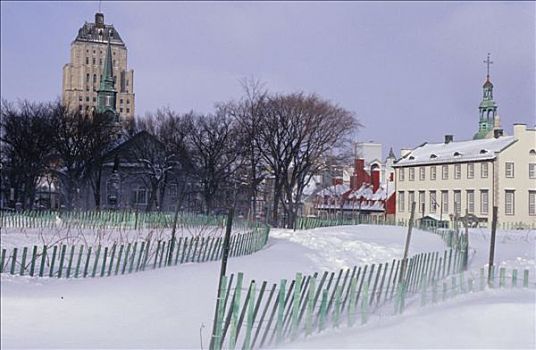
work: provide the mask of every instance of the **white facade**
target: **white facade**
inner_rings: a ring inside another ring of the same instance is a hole
[[[426,215],[449,221],[456,213],[462,216],[467,212],[478,216],[484,226],[491,226],[493,206],[498,206],[498,223],[511,227],[536,227],[536,129],[529,129],[523,124],[515,124],[512,136],[502,136],[495,138],[435,144],[425,144],[409,152],[394,165],[397,200],[396,219],[406,221],[410,219],[411,202],[416,201],[416,220]]]

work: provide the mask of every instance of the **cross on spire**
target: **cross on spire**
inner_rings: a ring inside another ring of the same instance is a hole
[[[487,78],[489,81],[490,74],[489,72],[490,68],[490,64],[493,64],[494,62],[490,60],[490,53],[487,54],[487,59],[484,61],[482,62],[486,63],[487,67]]]
[[[98,11],[100,14],[101,10],[101,0],[99,0],[99,6]]]

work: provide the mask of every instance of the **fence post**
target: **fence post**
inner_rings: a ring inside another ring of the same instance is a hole
[[[529,284],[529,270],[527,269],[524,270],[523,282],[523,286],[524,288],[528,288]]]
[[[502,266],[499,270],[499,286],[500,288],[504,288],[505,286],[505,268],[503,267]]]
[[[491,283],[493,278],[493,272],[494,258],[495,242],[496,234],[497,222],[498,208],[499,207],[495,206],[493,207],[492,220],[491,236],[490,243],[490,249],[488,267],[488,283],[492,284]]]

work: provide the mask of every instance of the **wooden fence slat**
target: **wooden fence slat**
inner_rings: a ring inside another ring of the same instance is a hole
[[[32,258],[30,268],[30,273],[29,271],[30,276],[34,276],[36,259],[37,259],[37,249],[38,249],[36,245],[33,246],[32,254]],[[3,257],[2,260],[0,263],[0,265],[3,265]],[[0,271],[1,273],[2,269],[0,266]]]
[[[96,275],[97,268],[100,255],[101,247],[101,245],[99,244],[95,253],[94,265],[93,266],[91,277],[94,278]]]
[[[79,274],[80,264],[81,266],[81,261],[83,254],[84,246],[82,245],[80,245],[79,253],[77,259],[77,263],[75,271],[75,278],[78,278]]]
[[[259,320],[258,326],[254,335],[252,343],[252,348],[254,348],[259,335],[263,325],[264,320],[269,308],[272,299],[276,289],[277,288],[277,284],[273,284],[267,299],[265,303],[264,309]],[[268,323],[265,327],[265,335],[268,332],[271,325],[271,322],[276,310],[277,306],[277,301],[276,303],[275,301],[272,315]]]
[[[60,258],[60,262],[58,274],[58,278],[61,278],[63,270],[64,261],[66,249],[66,245],[62,245],[61,248]]]
[[[86,257],[85,265],[83,275],[84,278],[88,277],[87,276],[90,261],[92,249],[91,245],[88,249],[88,251]]]
[[[49,277],[53,277],[54,272],[54,268],[57,252],[57,245],[54,245],[53,250],[50,266],[49,275]]]

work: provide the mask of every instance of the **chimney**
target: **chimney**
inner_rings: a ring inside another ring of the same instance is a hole
[[[527,128],[527,125],[525,124],[519,123],[515,123],[513,127],[514,138],[518,139],[520,138],[522,133],[526,132]]]
[[[451,142],[453,142],[453,135],[445,135],[445,139],[444,137],[445,142],[443,143],[447,144]]]
[[[376,193],[377,189],[378,191],[380,180],[380,171],[378,170],[373,170],[371,176],[371,180],[373,188],[373,193]]]
[[[99,12],[95,14],[95,21],[96,27],[100,28],[104,28],[104,14]]]
[[[498,138],[502,136],[503,136],[503,129],[494,129],[494,138]]]

